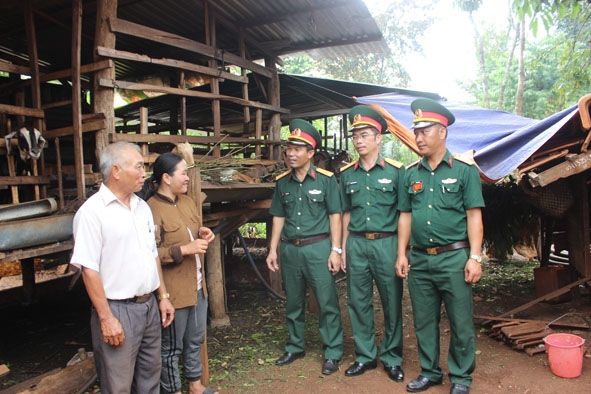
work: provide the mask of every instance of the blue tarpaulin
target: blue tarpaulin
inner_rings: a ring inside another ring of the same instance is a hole
[[[441,101],[456,117],[456,122],[450,126],[448,131],[447,146],[452,153],[463,153],[471,150],[475,151],[474,158],[482,174],[491,180],[498,180],[509,174],[525,161],[556,134],[578,111],[577,104],[543,120],[537,120],[515,115],[502,111],[484,109],[477,106]],[[410,129],[414,116],[410,109],[410,103],[418,97],[396,93],[387,93],[357,98],[360,104],[374,104],[382,107],[397,120],[405,126]]]

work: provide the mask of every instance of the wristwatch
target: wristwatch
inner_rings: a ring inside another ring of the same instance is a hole
[[[479,263],[483,262],[482,261],[482,256],[480,255],[471,254],[469,257],[469,258],[474,260]]]
[[[160,301],[164,299],[168,299],[170,298],[170,294],[168,292],[166,293],[158,294],[157,296],[157,300]]]
[[[333,247],[335,246],[331,247],[331,251],[333,251],[340,255],[342,254],[342,249],[338,247]]]

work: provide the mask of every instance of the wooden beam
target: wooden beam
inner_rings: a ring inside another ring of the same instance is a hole
[[[30,67],[22,66],[10,63],[8,63],[4,61],[0,61],[0,71],[7,72],[13,74],[30,75],[31,73]]]
[[[81,51],[82,29],[82,0],[72,0],[72,9],[71,64],[72,98],[72,121],[74,153],[74,159],[76,175],[76,180],[77,198],[83,200],[85,197],[85,185],[84,160],[82,134],[83,134],[82,128],[81,87],[80,81],[81,73]]]
[[[191,144],[205,144],[220,143],[251,144],[278,145],[282,144],[282,141],[262,140],[258,140],[249,138],[233,137],[223,137],[221,138],[205,136],[192,136],[153,134],[148,135],[136,134],[122,134],[116,133],[109,136],[110,142],[127,141],[140,144],[143,143],[153,143],[157,142],[164,143],[179,143],[188,142]]]
[[[3,104],[0,104],[0,113],[4,113],[10,115],[25,116],[33,117],[41,119],[44,118],[44,112],[42,109],[38,109],[26,107]]]
[[[106,128],[106,123],[105,119],[96,119],[86,122],[82,123],[82,127],[81,129],[82,133],[101,130]],[[57,129],[49,130],[43,133],[44,138],[48,139],[66,136],[73,135],[75,129],[71,126],[61,128]]]
[[[250,70],[253,72],[268,78],[272,78],[272,72],[262,66],[233,54],[204,44],[175,34],[144,26],[118,18],[108,18],[110,29],[113,33],[121,33],[153,41],[197,53],[223,62],[227,64],[233,64]]]
[[[4,186],[21,185],[46,185],[50,183],[50,176],[0,176],[0,185]]]
[[[86,74],[114,67],[114,62],[110,59],[104,59],[92,63],[80,66],[80,74]],[[40,81],[43,82],[62,79],[63,78],[71,77],[72,73],[72,69],[67,69],[49,73],[47,73],[40,76]]]
[[[206,92],[176,88],[165,86],[157,86],[149,84],[124,81],[115,80],[101,79],[99,82],[100,86],[114,88],[155,92],[182,96],[203,98],[207,99],[227,101],[242,105],[269,110],[274,112],[288,114],[290,110],[276,106],[253,101],[245,100],[240,98]]]
[[[591,151],[586,152],[578,155],[566,155],[566,161],[551,168],[539,174],[531,172],[528,175],[530,184],[534,187],[543,187],[561,178],[565,178],[585,171],[591,168]]]
[[[187,71],[193,71],[198,73],[212,76],[218,78],[222,78],[248,84],[248,79],[246,76],[242,76],[219,70],[179,60],[166,58],[153,58],[149,56],[125,51],[102,47],[97,47],[97,53],[102,56],[123,60],[130,60],[140,62],[160,65],[184,70]]]

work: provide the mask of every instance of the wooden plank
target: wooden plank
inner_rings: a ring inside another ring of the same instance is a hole
[[[270,78],[274,74],[266,68],[254,62],[244,59],[239,56],[215,48],[196,41],[194,41],[178,35],[141,25],[118,18],[110,17],[108,22],[111,32],[117,33],[121,33],[149,40],[194,52],[223,62],[227,64],[233,64],[247,69],[257,74]]]
[[[96,119],[86,122],[82,123],[82,127],[81,129],[82,133],[91,132],[101,130],[107,127],[105,119]],[[71,126],[46,131],[42,134],[44,138],[49,139],[73,135],[75,129]]]
[[[102,47],[97,47],[97,53],[102,56],[123,60],[128,60],[165,66],[180,69],[187,71],[192,71],[211,76],[248,84],[248,77],[234,74],[227,72],[179,60],[167,58],[153,58],[149,56],[126,51],[113,49]]]
[[[27,249],[16,250],[8,252],[0,253],[0,262],[8,261],[12,261],[26,259],[50,254],[64,251],[72,249],[73,245],[73,241],[69,240],[43,246]]]
[[[518,324],[521,322],[539,322],[545,324],[549,324],[549,322],[537,320],[522,319],[497,317],[479,315],[475,315],[473,319],[483,319],[491,321],[503,321],[507,322],[511,324]],[[558,321],[552,323],[551,326],[562,327],[576,328],[583,329],[591,329],[588,325],[573,323],[566,323]],[[491,327],[494,329],[499,324]]]
[[[84,200],[86,193],[85,188],[84,161],[82,133],[81,83],[80,79],[81,75],[81,64],[82,16],[82,0],[72,0],[72,31],[71,42],[72,96],[72,120],[73,136],[74,158],[76,173],[76,179],[77,197]]]
[[[510,326],[501,328],[501,332],[509,338],[511,338],[526,334],[531,334],[537,332],[542,332],[545,326],[544,324],[536,323],[523,323],[514,326]]]
[[[114,62],[110,59],[103,59],[92,63],[80,66],[80,74],[86,74],[91,73],[109,68],[114,67]],[[44,82],[66,78],[71,77],[72,75],[72,69],[67,69],[41,75],[40,76],[40,81]]]
[[[26,107],[9,105],[5,104],[0,104],[0,113],[3,113],[11,115],[23,116],[27,116],[37,118],[44,118],[44,111],[41,109],[30,108]]]
[[[31,72],[29,67],[8,63],[4,61],[0,61],[0,71],[16,74],[26,75],[30,75]]]
[[[10,371],[8,367],[4,364],[3,364],[1,365],[0,366],[0,378],[6,376]]]
[[[561,178],[566,178],[576,174],[581,173],[591,168],[591,151],[586,152],[578,155],[566,155],[566,161],[538,174],[531,172],[528,175],[530,184],[534,187],[543,187]]]
[[[282,141],[258,140],[249,138],[233,137],[224,137],[220,138],[205,136],[189,136],[175,135],[153,134],[146,135],[138,134],[121,134],[117,133],[109,136],[110,142],[127,141],[137,143],[150,143],[154,142],[169,143],[177,143],[188,142],[192,144],[206,144],[219,143],[221,142],[229,144],[249,144],[253,145],[257,144],[270,145],[278,145],[282,144]]]
[[[207,92],[183,89],[166,86],[158,86],[150,84],[106,79],[100,79],[99,85],[103,87],[144,91],[171,94],[181,96],[202,98],[206,99],[226,101],[235,103],[240,105],[269,110],[278,113],[289,114],[291,110],[284,108],[259,102],[245,100],[240,98]]]
[[[505,312],[497,317],[505,317],[520,312],[529,308],[532,306],[544,301],[548,301],[552,299],[568,292],[573,288],[585,283],[591,282],[591,277],[586,277],[561,288],[535,299],[525,304],[506,312]],[[481,324],[487,324],[491,322],[495,318],[491,318]]]
[[[12,186],[15,185],[46,185],[50,183],[50,176],[0,176],[0,185]]]

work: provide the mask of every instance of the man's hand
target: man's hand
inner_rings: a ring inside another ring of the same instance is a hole
[[[269,270],[273,272],[277,272],[279,269],[279,265],[277,257],[277,253],[274,251],[270,251],[266,259],[266,262]]]
[[[165,328],[171,325],[174,319],[174,314],[175,310],[172,304],[169,299],[163,299],[158,302],[159,308],[161,314],[162,322],[162,327]]]
[[[330,272],[331,272],[333,276],[337,274],[340,271],[341,267],[341,257],[337,252],[333,251],[331,251],[331,252],[328,259],[328,268]]]
[[[408,276],[409,268],[408,259],[406,256],[398,256],[395,266],[396,274],[399,278],[406,279]]]
[[[346,253],[345,248],[342,249],[341,260],[341,269],[346,273],[347,264],[346,257]]]
[[[482,268],[480,263],[473,259],[468,259],[468,260],[465,266],[465,282],[471,284],[477,283],[481,279],[482,273]]]
[[[103,337],[104,342],[112,346],[118,347],[123,345],[125,337],[123,329],[119,321],[113,315],[100,321],[101,326],[101,330]]]
[[[185,245],[181,246],[181,253],[183,256],[197,254],[202,254],[206,252],[209,244],[208,240],[198,238]]]

